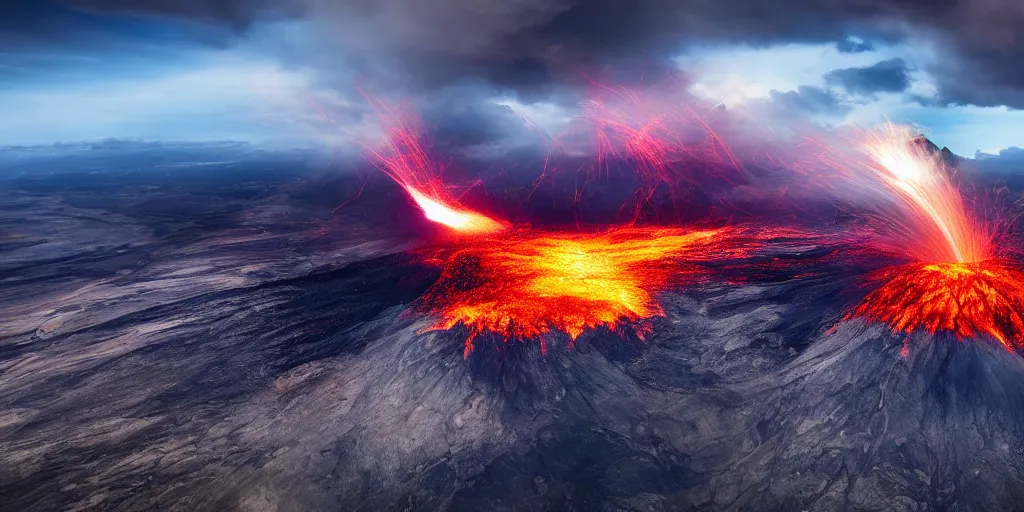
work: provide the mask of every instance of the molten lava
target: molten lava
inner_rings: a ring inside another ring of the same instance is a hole
[[[603,326],[616,331],[625,322],[635,323],[664,313],[654,297],[678,279],[696,276],[696,272],[679,261],[684,257],[690,262],[725,256],[740,251],[722,241],[729,229],[697,231],[673,228],[623,226],[592,234],[545,232],[518,229],[463,206],[447,191],[441,178],[443,167],[430,156],[421,139],[423,131],[416,117],[377,104],[388,137],[380,150],[368,149],[375,164],[407,192],[428,219],[446,226],[462,236],[446,240],[445,246],[430,258],[442,264],[442,276],[419,300],[418,309],[438,319],[428,330],[444,330],[463,324],[470,332],[463,351],[467,358],[476,336],[488,330],[510,339],[540,339],[542,351],[546,351],[545,335],[553,330],[565,332],[573,341],[586,330]],[[646,326],[636,325],[636,332],[642,336]],[[630,147],[640,151],[643,143],[638,142]]]
[[[553,330],[565,332],[573,341],[586,330],[604,326],[616,331],[625,321],[633,323],[665,314],[654,297],[674,282],[699,275],[693,269],[685,267],[680,260],[693,261],[725,256],[737,251],[724,242],[729,230],[689,230],[672,228],[617,227],[599,234],[547,233],[522,230],[509,232],[500,238],[484,237],[467,240],[444,258],[443,275],[422,298],[422,309],[439,319],[428,330],[446,330],[461,324],[469,330],[464,355],[468,357],[475,337],[488,330],[510,339],[540,339],[542,352],[547,350],[544,335]],[[643,334],[642,325],[637,332]]]
[[[916,142],[914,134],[907,128],[888,125],[868,137],[864,152],[871,158],[866,173],[898,206],[875,218],[875,232],[887,235],[878,245],[890,252],[900,253],[913,259],[912,263],[883,269],[872,275],[871,279],[881,283],[847,318],[858,317],[885,323],[896,332],[910,333],[919,328],[934,333],[941,331],[951,332],[960,339],[987,333],[1009,349],[1022,346],[1024,327],[1024,272],[1007,261],[994,259],[992,237],[970,214],[959,191],[950,178],[941,159]]]
[[[979,333],[989,334],[1009,349],[1024,347],[1020,334],[1024,329],[1024,271],[1005,261],[990,260],[976,263],[916,263],[883,269],[871,277],[883,282],[879,288],[870,293],[850,315],[888,324],[894,331],[910,333],[920,327],[933,334],[940,331],[949,331],[961,339],[970,338]]]

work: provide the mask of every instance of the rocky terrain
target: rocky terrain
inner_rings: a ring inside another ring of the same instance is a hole
[[[1024,502],[1024,360],[991,342],[913,335],[909,340],[860,321],[838,321],[856,296],[861,269],[826,259],[812,276],[781,276],[740,284],[710,282],[663,296],[666,313],[645,341],[604,331],[585,333],[572,350],[559,338],[545,358],[535,344],[482,339],[468,361],[462,358],[463,331],[416,334],[427,322],[407,310],[437,274],[408,254],[428,232],[393,188],[311,171],[305,155],[263,156],[228,147],[200,165],[194,155],[154,158],[152,147],[114,164],[50,157],[17,160],[0,184],[0,509],[14,511],[81,510],[486,510],[499,511],[822,510],[1009,510]],[[822,247],[806,244],[778,249],[780,257],[825,254]],[[371,197],[336,209],[340,202],[359,195]]]

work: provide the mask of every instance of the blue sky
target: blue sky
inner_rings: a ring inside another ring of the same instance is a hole
[[[36,39],[3,45],[9,50],[0,52],[0,133],[0,145],[25,145],[116,138],[193,141],[214,140],[286,140],[298,142],[309,137],[309,133],[288,133],[292,125],[306,122],[305,101],[308,76],[296,71],[285,71],[278,61],[260,56],[233,34],[205,24],[155,17],[83,12],[51,6],[45,28]]]
[[[754,47],[747,45],[718,45],[692,48],[673,59],[678,71],[692,77],[691,92],[708,100],[723,103],[732,110],[758,106],[782,94],[797,92],[803,87],[823,88],[844,104],[846,108],[807,113],[811,118],[824,125],[852,124],[867,127],[888,121],[914,125],[939,144],[965,156],[973,157],[976,151],[995,154],[1004,148],[1024,146],[1024,111],[1005,107],[947,106],[929,104],[936,98],[936,86],[926,69],[936,57],[935,50],[925,45],[872,45],[872,49],[853,53],[839,51],[836,44],[782,44],[764,47]],[[866,95],[847,94],[842,88],[829,84],[826,76],[834,70],[864,68],[895,59],[903,59],[908,69],[908,89],[897,92],[878,92]],[[522,114],[554,131],[565,121],[569,113],[553,104],[525,104],[512,99],[502,101]]]
[[[138,138],[152,140],[243,140],[258,141],[297,137],[287,132],[289,127],[306,119],[305,105],[302,100],[308,87],[304,77],[298,73],[282,71],[276,64],[224,54],[206,52],[193,55],[188,62],[169,66],[159,62],[132,65],[151,67],[145,72],[112,75],[104,78],[96,78],[97,67],[102,69],[102,64],[75,71],[52,81],[30,81],[25,86],[9,85],[0,98],[0,108],[5,114],[0,122],[0,142],[7,144],[35,144],[108,138]],[[109,60],[115,65],[121,64],[114,58]]]

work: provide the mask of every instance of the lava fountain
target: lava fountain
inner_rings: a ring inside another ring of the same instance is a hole
[[[888,235],[875,243],[883,244],[888,242],[900,252],[906,253],[921,261],[969,263],[992,258],[992,238],[985,227],[971,215],[958,188],[953,182],[941,157],[929,151],[909,127],[887,124],[865,135],[863,150],[870,160],[865,168],[883,188],[881,195],[893,197],[896,209],[886,214],[884,219],[876,219],[876,229],[889,231]]]
[[[445,167],[433,157],[424,145],[421,136],[423,129],[417,118],[404,111],[397,111],[384,106],[378,106],[378,113],[387,132],[384,142],[379,149],[366,148],[374,165],[402,187],[422,211],[426,218],[442,225],[456,233],[469,235],[500,232],[509,226],[505,223],[464,207],[451,194],[441,178]]]
[[[628,322],[642,338],[646,329],[642,320],[665,315],[655,296],[675,283],[699,278],[702,274],[684,263],[725,257],[740,250],[728,241],[733,229],[690,230],[679,228],[620,226],[597,233],[567,233],[518,230],[507,232],[500,237],[483,237],[464,241],[442,258],[443,274],[421,299],[421,309],[438,320],[425,330],[446,330],[462,324],[469,330],[464,352],[466,358],[473,349],[473,340],[482,332],[491,331],[506,339],[540,339],[542,353],[547,351],[546,334],[554,330],[565,332],[572,342],[586,330],[604,326],[615,331]]]
[[[914,133],[907,127],[886,125],[866,137],[864,152],[869,158],[861,174],[871,178],[868,183],[879,186],[897,207],[871,219],[876,231],[886,234],[874,243],[878,248],[910,257],[913,262],[880,270],[868,277],[879,285],[846,318],[859,317],[887,324],[895,332],[911,333],[920,328],[932,334],[941,331],[953,333],[960,340],[983,334],[993,337],[1008,349],[1024,346],[1024,271],[1014,262],[996,257],[993,237],[988,228],[972,216],[959,190],[950,177],[942,159],[918,143]]]

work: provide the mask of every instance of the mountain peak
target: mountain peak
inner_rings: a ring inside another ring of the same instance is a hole
[[[960,161],[960,157],[954,153],[947,147],[943,147],[941,148],[925,136],[921,135],[914,139],[914,143],[921,146],[932,154],[939,155],[946,164],[952,167],[957,167]]]

